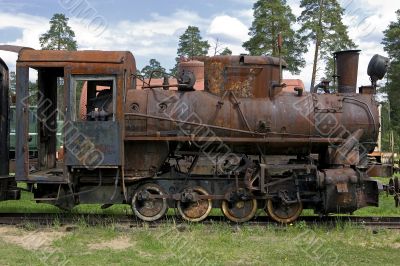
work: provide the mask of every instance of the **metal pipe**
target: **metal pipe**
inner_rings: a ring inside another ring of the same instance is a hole
[[[334,54],[336,61],[336,65],[338,80],[338,93],[356,93],[357,83],[358,70],[359,54],[360,50],[349,50],[347,51],[341,51]]]
[[[264,136],[265,137],[269,135],[291,136],[307,137],[311,138],[312,137],[316,138],[320,138],[320,136],[316,135],[294,134],[296,133],[279,133],[277,132],[259,133],[251,131],[236,129],[224,127],[207,124],[198,123],[194,122],[191,122],[164,117],[150,115],[146,114],[134,113],[125,113],[126,116],[134,116],[148,118],[161,120],[184,124],[211,128],[221,130],[230,131],[232,132],[248,134],[260,136]]]

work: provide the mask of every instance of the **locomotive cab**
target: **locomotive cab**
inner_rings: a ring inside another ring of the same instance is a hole
[[[16,114],[18,118],[16,126],[16,180],[36,185],[35,194],[36,200],[55,204],[62,194],[71,192],[72,183],[83,183],[100,185],[105,182],[112,182],[119,177],[123,166],[124,144],[123,140],[124,128],[124,118],[123,109],[127,88],[133,86],[132,75],[136,71],[134,58],[130,52],[123,52],[79,51],[75,52],[65,51],[39,51],[25,48],[20,50],[17,65]],[[28,134],[29,106],[37,96],[37,103],[38,157],[36,163],[30,161],[28,150],[29,140]],[[37,80],[38,88],[37,92],[30,90],[29,81],[29,74],[35,71],[39,74]],[[57,141],[63,143],[61,153],[64,158],[58,158]],[[69,202],[73,205],[75,200]]]

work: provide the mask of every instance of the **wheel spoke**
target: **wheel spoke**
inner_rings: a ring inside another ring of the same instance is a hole
[[[222,203],[222,208],[221,208],[223,213],[229,220],[233,222],[240,223],[245,222],[251,220],[255,216],[257,209],[257,199],[247,199],[233,198],[229,201],[225,199]],[[231,189],[228,193],[229,196],[235,193],[236,189]]]
[[[299,201],[295,203],[288,204],[284,203],[280,200],[273,200],[271,199],[267,201],[266,210],[265,210],[270,217],[274,220],[280,223],[289,223],[295,221],[300,215],[303,209],[303,206],[301,201]]]
[[[159,185],[155,184],[146,184],[137,189],[132,199],[132,209],[136,216],[145,221],[154,221],[164,216],[168,208],[167,200],[162,198],[156,199],[151,198],[151,195],[156,195],[160,196],[165,195],[164,191],[162,189]]]
[[[186,201],[188,202],[178,201],[177,203],[177,207],[180,214],[185,220],[192,222],[198,222],[203,220],[208,216],[211,211],[212,207],[212,200],[210,199],[199,199],[201,200],[193,201]],[[191,190],[194,195],[209,195],[209,193],[204,189],[200,187],[196,187],[194,188],[190,188],[190,192]]]

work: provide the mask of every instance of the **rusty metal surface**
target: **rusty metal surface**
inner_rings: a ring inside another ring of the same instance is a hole
[[[126,95],[126,90],[134,88],[136,83],[132,75],[136,73],[135,59],[130,52],[77,51],[52,51],[20,49],[17,64],[17,115],[22,118],[17,124],[17,159],[16,163],[17,169],[17,179],[21,181],[25,180],[32,181],[35,177],[30,178],[28,169],[29,163],[26,151],[27,139],[26,135],[27,121],[24,110],[25,105],[22,101],[28,94],[27,83],[29,79],[28,68],[33,68],[39,71],[39,89],[46,97],[37,105],[45,107],[46,113],[39,112],[44,116],[39,120],[51,123],[51,114],[55,114],[41,103],[48,100],[54,104],[56,87],[51,85],[49,81],[54,80],[58,77],[64,78],[64,92],[65,102],[68,107],[64,117],[64,124],[77,126],[72,118],[71,107],[75,106],[71,91],[71,76],[76,75],[107,75],[115,77],[115,83],[116,87],[114,112],[115,124],[111,125],[107,122],[97,126],[92,127],[88,124],[78,129],[82,131],[95,141],[94,150],[104,153],[105,161],[102,161],[103,165],[109,165],[122,166],[124,154],[123,144],[124,128],[124,102]],[[44,135],[51,139],[42,141],[38,150],[42,150],[40,158],[40,170],[55,168],[56,151],[51,140],[55,138],[55,132],[50,131]],[[82,166],[81,160],[72,161],[76,157],[73,150],[66,148],[65,153],[65,158],[67,162]],[[105,143],[108,138],[111,142]],[[63,111],[62,107],[56,107]]]
[[[182,217],[186,220],[192,222],[198,222],[203,220],[207,217],[210,212],[212,208],[212,199],[204,199],[201,197],[207,197],[209,194],[204,188],[200,187],[190,187],[184,189],[179,200],[177,204],[177,208]]]
[[[376,88],[373,86],[363,86],[359,87],[359,93],[364,94],[375,94],[376,92]]]
[[[16,147],[15,151],[16,163],[16,170],[15,174],[16,180],[23,180],[28,177],[29,171],[29,164],[28,131],[28,112],[29,108],[27,108],[29,105],[27,100],[29,93],[27,89],[29,85],[29,71],[28,67],[17,67],[16,72],[17,79],[16,86],[16,116],[18,119],[16,125]]]
[[[72,133],[66,135],[67,142],[65,144],[67,150],[75,155],[66,157],[65,164],[69,166],[85,166],[90,167],[113,166],[122,165],[121,150],[120,126],[119,122],[109,121],[92,121],[90,122],[75,122],[74,126],[81,136],[76,136],[76,131],[67,131]],[[90,143],[87,141],[89,140],[83,136],[90,136]]]
[[[300,97],[282,92],[273,99],[266,99],[240,98],[237,103],[234,98],[228,95],[224,98],[199,91],[178,94],[172,91],[152,90],[139,91],[132,90],[128,92],[126,108],[126,140],[140,140],[142,135],[143,140],[174,140],[181,141],[202,138],[206,141],[218,137],[227,142],[270,142],[274,147],[274,136],[277,143],[297,141],[312,148],[314,143],[331,141],[337,138],[341,139],[344,133],[353,132],[358,129],[365,130],[360,142],[374,142],[376,136],[377,118],[376,103],[367,95],[353,95],[357,102],[343,100],[343,96],[333,95],[313,95],[306,93]],[[201,135],[200,128],[212,129],[216,136]],[[178,105],[186,108],[184,113],[177,113],[175,109]],[[286,147],[280,146],[282,152]],[[270,151],[274,153],[280,153],[276,150]]]
[[[305,91],[305,87],[303,81],[299,79],[282,79],[282,83],[286,85],[282,90],[283,92],[287,92],[291,93],[296,94],[294,90],[296,88],[302,88],[304,92]]]
[[[204,62],[199,61],[195,60],[191,60],[187,61],[184,61],[179,63],[178,66],[178,71],[186,70],[187,71],[191,71],[195,76],[197,81],[198,80],[203,80],[204,82]]]
[[[19,63],[26,62],[34,63],[45,62],[51,68],[51,63],[58,62],[65,64],[72,63],[99,63],[122,64],[126,63],[132,65],[133,65],[134,61],[132,54],[129,52],[121,52],[99,51],[75,51],[53,50],[34,50],[29,49],[27,50],[23,49],[19,52],[18,61]]]
[[[367,206],[378,206],[379,198],[378,182],[368,178],[366,174],[361,172],[358,172],[350,168],[344,168],[340,169],[328,169],[322,170],[320,186],[321,184],[325,189],[325,204],[324,208],[326,213],[351,213],[360,208]]]
[[[281,223],[290,223],[296,220],[300,215],[303,209],[303,206],[301,202],[292,203],[290,204],[280,204],[277,202],[272,201],[274,200],[268,200],[267,204],[266,209],[267,214],[275,220]]]
[[[360,158],[358,146],[361,137],[364,133],[364,129],[358,129],[353,133],[349,136],[346,139],[340,146],[334,147],[329,147],[329,159],[330,157],[329,163],[333,165],[351,165],[355,166],[359,164]]]
[[[168,209],[167,202],[164,198],[155,199],[150,196],[161,196],[166,195],[162,188],[158,185],[148,183],[150,184],[145,184],[138,188],[133,197],[131,205],[133,211],[137,216],[143,220],[148,221],[154,221],[164,216]]]
[[[359,54],[360,50],[349,50],[347,51],[341,51],[334,54],[336,62],[337,73],[338,79],[338,93],[356,93],[357,84],[358,68]]]
[[[246,222],[250,220],[255,216],[257,209],[257,200],[253,198],[254,199],[249,199],[249,195],[247,195],[246,189],[233,187],[233,188],[228,189],[225,195],[227,199],[223,201],[221,209],[223,213],[227,218],[233,222],[239,223]]]
[[[31,48],[22,46],[10,45],[0,45],[0,50],[12,52],[18,53],[22,50],[25,49],[29,49],[34,50]]]
[[[260,56],[256,57],[252,56],[217,56],[213,57],[205,58],[205,89],[213,94],[221,96],[227,91],[233,92],[239,97],[246,97],[265,98],[271,96],[273,93],[273,84],[279,84],[280,77],[279,72],[279,61],[275,58],[264,56]]]
[[[152,177],[156,175],[159,168],[167,160],[169,152],[169,146],[167,141],[160,141],[152,142],[151,146],[149,143],[142,140],[137,141],[126,141],[124,147],[126,151],[124,160],[125,164],[126,174],[130,176],[148,177]]]
[[[368,169],[367,173],[368,173],[369,176],[374,177],[392,177],[394,173],[394,169],[393,164],[372,164]]]

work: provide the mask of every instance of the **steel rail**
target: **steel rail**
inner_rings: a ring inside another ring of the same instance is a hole
[[[178,224],[188,224],[178,216],[169,215],[155,222],[145,222],[131,215],[116,215],[94,214],[53,213],[0,213],[0,225],[16,225],[33,224],[50,226],[55,224],[60,225],[72,225],[84,222],[90,225],[109,225],[114,224],[129,225],[129,227],[140,227],[144,226],[157,227],[171,223]],[[340,216],[326,216],[322,217],[316,216],[302,216],[294,223],[287,225],[277,223],[266,216],[259,216],[246,223],[238,224],[230,222],[223,216],[209,216],[201,223],[205,224],[224,223],[230,225],[270,226],[292,226],[299,222],[304,222],[310,226],[319,226],[334,227],[346,224],[350,224],[364,228],[369,228],[400,229],[400,216]]]

